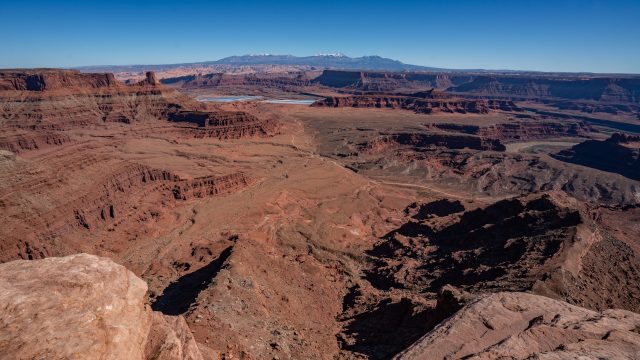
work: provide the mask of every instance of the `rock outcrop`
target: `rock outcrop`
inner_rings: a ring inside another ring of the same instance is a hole
[[[602,229],[593,218],[598,215],[562,193],[550,193],[499,201],[487,207],[465,212],[452,222],[437,226],[433,222],[409,221],[383,237],[370,253],[374,264],[368,274],[373,285],[381,289],[397,288],[412,289],[419,293],[436,292],[443,286],[449,284],[471,292],[504,291],[532,291],[593,309],[603,310],[610,306],[635,311],[640,311],[640,254],[633,249],[634,244],[628,244]],[[621,290],[617,284],[620,278],[627,286]],[[620,259],[617,266],[610,266],[612,259]],[[608,254],[606,259],[599,257],[604,251]]]
[[[564,77],[489,75],[476,75],[470,82],[449,88],[447,91],[469,93],[485,96],[493,96],[517,98],[550,98],[576,100],[591,100],[624,103],[640,103],[640,78],[636,77],[619,78],[613,77]]]
[[[512,102],[507,100],[475,100],[455,98],[440,96],[421,97],[397,95],[355,95],[351,96],[329,97],[314,103],[313,106],[371,108],[380,108],[403,109],[425,114],[442,113],[457,113],[464,114],[468,113],[479,114],[486,114],[493,110],[512,111],[519,111],[518,107]]]
[[[6,70],[0,71],[0,91],[51,91],[67,89],[82,89],[117,88],[121,85],[116,79],[114,75],[109,73],[97,74],[84,74],[74,70],[44,69],[36,69],[32,70]]]
[[[369,91],[385,92],[401,90],[420,89],[432,88],[445,89],[453,85],[461,84],[473,80],[472,76],[464,74],[424,73],[400,72],[382,72],[338,70],[324,70],[322,74],[314,80],[314,83],[328,87],[354,89]]]
[[[262,90],[267,89],[277,89],[285,91],[307,86],[311,85],[311,79],[303,72],[295,72],[291,73],[261,73],[239,74],[212,73],[208,74],[189,75],[162,79],[160,83],[172,86],[178,86],[185,89],[206,88],[247,87],[256,87]]]
[[[403,146],[409,146],[414,149],[424,150],[429,149],[443,148],[448,149],[464,149],[483,150],[504,151],[505,147],[500,140],[471,135],[459,134],[435,133],[398,133],[392,134],[382,135],[376,139],[363,145],[361,149],[366,152],[371,153],[376,153]]]
[[[368,91],[391,92],[402,90],[436,88],[442,90],[486,97],[487,96],[517,99],[540,99],[595,101],[615,104],[638,104],[640,100],[640,78],[632,76],[624,77],[602,76],[559,76],[552,74],[491,75],[467,72],[440,72],[436,73],[414,72],[382,72],[339,70],[325,70],[320,76],[314,79],[314,83],[333,88]],[[564,106],[576,106],[570,102]],[[588,107],[594,104],[583,104]]]
[[[429,124],[425,127],[450,132],[478,135],[484,138],[498,139],[504,143],[536,140],[552,138],[569,137],[587,137],[590,133],[595,131],[592,127],[581,121],[552,122],[550,121],[522,121],[514,120],[513,122],[497,124],[487,126],[467,125],[441,123]]]
[[[209,137],[223,139],[233,139],[256,136],[267,136],[275,132],[276,126],[272,121],[258,119],[256,116],[240,111],[228,111],[220,110],[215,112],[201,111],[179,111],[169,115],[169,120],[178,123],[185,123],[189,125],[195,125],[195,127],[180,128],[188,132],[197,138]]]
[[[94,126],[107,126],[113,123],[127,124],[144,123],[157,125],[161,121],[176,121],[181,123],[168,131],[186,136],[226,138],[237,138],[249,136],[267,136],[275,132],[276,124],[242,111],[207,110],[205,106],[161,85],[153,72],[148,72],[144,80],[133,84],[124,84],[117,81],[112,74],[87,74],[69,70],[16,70],[0,72],[0,128],[4,130],[0,140],[0,149],[18,152],[40,149],[74,141],[63,131]],[[210,119],[205,123],[200,120],[205,118]]]
[[[171,317],[151,311],[145,303],[146,283],[125,268],[108,259],[85,254],[79,254],[60,258],[51,258],[35,261],[14,261],[0,265],[0,338],[1,358],[22,359],[125,359],[202,360],[202,354],[182,317]]]
[[[118,231],[126,231],[121,236],[126,237],[131,236],[132,231],[149,231],[140,225],[147,223],[154,223],[161,218],[167,210],[181,202],[215,197],[239,191],[252,185],[255,181],[241,172],[233,172],[223,175],[213,175],[191,178],[182,178],[173,172],[134,163],[111,163],[108,172],[101,168],[101,162],[90,163],[84,158],[80,164],[86,174],[96,170],[95,176],[91,181],[78,186],[73,193],[65,195],[64,199],[57,198],[48,192],[43,192],[41,182],[28,175],[22,176],[22,191],[37,193],[44,206],[38,205],[42,214],[47,217],[47,225],[42,224],[41,217],[30,217],[23,214],[24,208],[14,207],[24,201],[21,197],[5,197],[0,204],[0,210],[24,219],[19,221],[7,220],[4,229],[0,230],[3,240],[0,244],[0,261],[7,261],[15,258],[30,259],[38,259],[47,256],[56,256],[83,251],[86,247],[73,241],[83,235],[99,238],[99,234],[110,234],[115,236]],[[72,167],[78,164],[67,164],[69,174],[75,174]],[[56,184],[57,180],[50,179],[46,181]],[[65,240],[52,242],[53,238]]]
[[[395,358],[408,360],[429,359],[574,359],[582,358],[599,359],[635,359],[640,353],[640,314],[622,310],[593,311],[541,296],[524,293],[502,293],[485,296],[468,304],[452,317],[437,327]]]

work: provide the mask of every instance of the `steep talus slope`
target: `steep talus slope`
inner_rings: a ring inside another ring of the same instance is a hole
[[[616,310],[592,311],[544,297],[523,293],[506,293],[502,292],[482,297],[472,302],[400,354],[395,359],[417,360],[422,359],[566,359],[588,358],[609,359],[635,359],[640,352],[640,315],[628,311]]]
[[[85,254],[34,261],[16,261],[0,264],[0,346],[2,350],[0,358],[25,359],[46,358],[75,359],[129,359],[200,360],[204,358],[183,317],[173,317],[154,312],[145,304],[146,283],[125,268],[108,259]],[[208,354],[207,359],[215,354]]]

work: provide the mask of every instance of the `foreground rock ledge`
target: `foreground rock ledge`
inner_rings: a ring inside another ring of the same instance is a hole
[[[182,359],[199,360],[204,359],[183,317],[171,317],[152,311],[145,304],[146,283],[124,267],[108,259],[86,254],[32,261],[14,261],[0,265],[0,359]]]
[[[606,310],[602,312],[593,311],[541,296],[523,293],[498,293],[483,297],[470,303],[395,358],[398,359],[548,359],[640,359],[640,314],[622,310]]]

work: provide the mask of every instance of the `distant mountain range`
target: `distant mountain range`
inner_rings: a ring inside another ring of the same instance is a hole
[[[255,55],[233,56],[229,57],[213,62],[214,64],[241,65],[255,65],[264,64],[287,65],[304,65],[322,68],[353,69],[370,70],[403,71],[435,71],[444,69],[407,64],[391,59],[378,56],[366,56],[353,58],[342,54],[322,54],[319,55],[299,57],[291,55]]]
[[[159,72],[166,71],[195,69],[199,71],[209,67],[211,72],[226,71],[225,66],[265,66],[265,65],[310,67],[321,69],[377,71],[387,71],[392,72],[405,71],[444,72],[523,75],[547,75],[552,74],[556,76],[587,76],[602,75],[607,76],[616,75],[622,77],[630,76],[635,78],[639,74],[604,74],[584,73],[546,72],[523,70],[497,70],[475,69],[449,69],[406,64],[397,60],[375,56],[350,57],[338,52],[337,54],[321,54],[310,56],[278,55],[266,54],[255,54],[227,57],[214,61],[153,65],[102,65],[77,67],[73,68],[85,72],[106,72],[121,73],[125,72],[138,73],[146,71],[154,71]]]
[[[232,56],[214,61],[157,65],[114,65],[84,66],[74,68],[86,72],[135,72],[147,70],[163,71],[179,67],[196,67],[216,65],[274,65],[307,66],[323,69],[372,70],[395,71],[445,71],[445,69],[406,64],[397,60],[375,56],[351,57],[341,54],[323,54],[301,57],[290,55],[251,54],[253,55]]]

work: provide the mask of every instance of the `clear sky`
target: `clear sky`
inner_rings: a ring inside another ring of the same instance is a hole
[[[550,71],[580,71],[640,73],[640,0],[552,0],[400,1],[322,1],[169,1],[165,0],[99,1],[60,1],[0,0],[0,67],[63,67],[112,64],[156,64],[213,60],[228,56],[255,53],[306,55],[341,52],[351,56],[378,55],[420,65],[450,68],[519,69]]]

